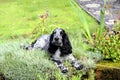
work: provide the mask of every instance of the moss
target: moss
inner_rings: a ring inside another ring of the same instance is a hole
[[[120,66],[119,62],[114,62],[106,61],[102,61],[96,64],[96,70],[105,71],[105,70],[109,70],[113,72],[113,71],[117,69],[120,70]]]

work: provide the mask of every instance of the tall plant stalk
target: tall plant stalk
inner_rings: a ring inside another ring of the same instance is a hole
[[[92,36],[91,36],[89,27],[86,19],[83,13],[82,12],[81,8],[80,7],[76,2],[75,0],[71,0],[71,4],[73,9],[76,13],[77,15],[78,13],[78,16],[81,22],[83,23],[84,27],[83,26],[84,31],[83,32],[86,38],[92,43],[93,43]]]
[[[100,10],[100,29],[99,27],[98,31],[97,35],[98,33],[97,38],[97,39],[101,38],[102,34],[105,30],[105,12],[106,0],[104,0],[104,5],[103,9]]]

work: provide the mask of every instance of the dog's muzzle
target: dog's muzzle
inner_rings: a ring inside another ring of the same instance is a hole
[[[62,46],[63,45],[61,40],[58,38],[54,38],[52,42],[52,44],[56,45],[57,46]]]

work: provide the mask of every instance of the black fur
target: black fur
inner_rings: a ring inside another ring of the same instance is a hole
[[[48,51],[49,53],[54,54],[59,47],[55,45],[52,44],[53,36],[54,32],[53,32],[50,37],[50,41]]]
[[[64,30],[63,31],[63,37],[62,35],[63,39],[63,46],[60,48],[61,54],[62,52],[61,56],[68,55],[66,54],[71,54],[72,52],[72,47],[68,37]]]

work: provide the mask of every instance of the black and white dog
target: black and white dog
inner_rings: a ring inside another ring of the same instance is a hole
[[[72,66],[76,68],[77,70],[81,70],[83,67],[83,65],[78,62],[74,57],[72,54],[72,49],[71,44],[67,35],[64,30],[60,28],[56,28],[52,33],[53,34],[50,34],[44,35],[40,37],[34,42],[30,45],[26,47],[23,47],[28,50],[30,49],[34,49],[39,48],[46,51],[51,55],[52,59],[52,61],[54,61],[57,66],[57,68],[58,66],[63,73],[69,72],[68,71],[67,67],[66,67],[61,63],[65,60],[69,60],[71,62]]]

